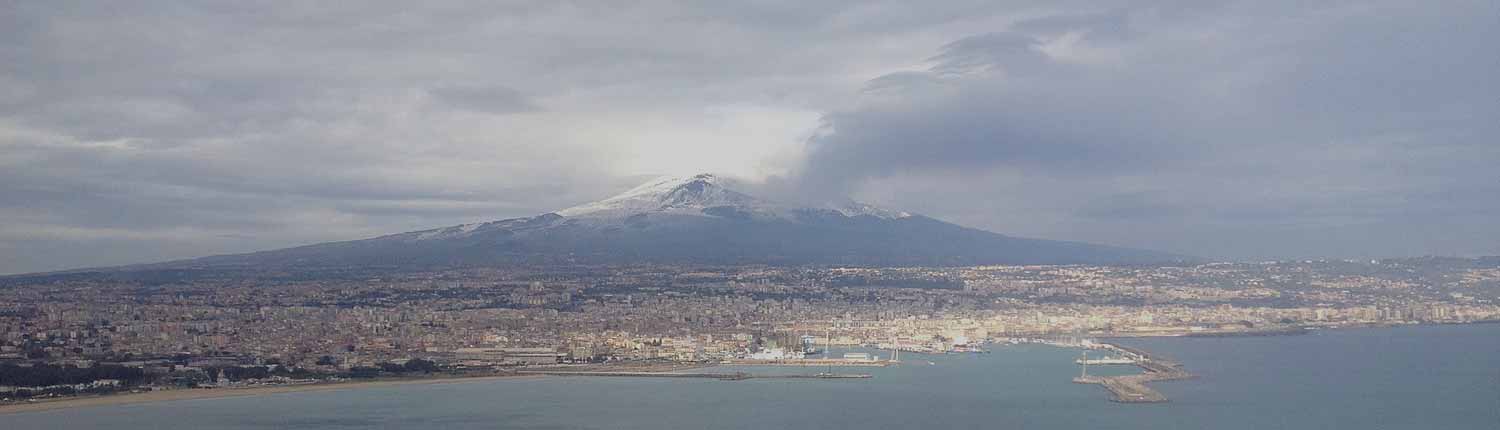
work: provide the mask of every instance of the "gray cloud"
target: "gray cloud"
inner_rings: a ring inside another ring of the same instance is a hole
[[[6,2],[0,9],[0,161],[0,273],[137,262],[336,240],[549,211],[622,191],[643,175],[727,168],[770,178],[764,191],[809,200],[853,196],[1011,234],[1105,242],[1211,256],[1499,253],[1497,154],[1496,26],[1493,2],[1406,3],[1133,2],[1102,8],[1088,1],[956,1],[916,5],[905,2],[592,3],[370,2],[355,8],[319,3],[160,2],[111,6],[90,2]]]
[[[1500,232],[1488,220],[1500,214],[1500,176],[1484,165],[1500,163],[1500,147],[1494,144],[1499,93],[1492,77],[1500,58],[1488,41],[1500,36],[1499,26],[1485,18],[1497,11],[1492,3],[1451,3],[1441,6],[1362,2],[1331,4],[1290,16],[1271,15],[1273,9],[1232,3],[1198,10],[1169,10],[1148,6],[1020,20],[1006,29],[959,39],[929,58],[926,71],[902,71],[871,80],[876,95],[856,106],[825,115],[825,132],[812,139],[799,179],[830,195],[859,194],[892,204],[949,211],[959,220],[996,230],[1158,248],[1228,258],[1321,255],[1382,255],[1496,253]]]
[[[939,74],[959,74],[999,70],[1009,74],[1036,73],[1048,67],[1050,61],[1047,55],[1037,49],[1041,42],[1037,38],[1022,34],[1010,32],[996,32],[967,37],[950,43],[941,48],[942,52],[927,61],[934,63],[930,70]]]
[[[879,63],[889,53],[848,48],[872,40],[891,40],[957,19],[953,13],[882,29],[841,30],[840,15],[856,12],[874,17],[902,13],[898,10],[857,12],[838,4],[681,5],[672,3],[512,4],[455,1],[366,3],[354,8],[313,3],[250,5],[234,2],[157,2],[123,5],[63,2],[5,2],[0,11],[0,119],[0,273],[137,262],[334,240],[546,212],[628,188],[642,174],[675,173],[747,163],[731,157],[771,155],[737,148],[753,138],[704,140],[750,130],[764,136],[785,136],[783,147],[795,146],[796,129],[765,135],[761,125],[793,127],[785,118],[813,114],[843,89],[849,64]],[[836,53],[852,63],[827,63]]]
[[[431,88],[427,91],[440,101],[458,108],[494,114],[507,114],[533,111],[539,109],[521,93],[513,89],[499,86],[450,86],[446,87]]]

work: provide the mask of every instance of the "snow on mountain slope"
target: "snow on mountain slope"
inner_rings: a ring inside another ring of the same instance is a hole
[[[698,174],[690,176],[671,176],[661,177],[611,197],[535,217],[510,219],[476,223],[398,234],[389,237],[407,242],[415,242],[462,239],[501,231],[518,232],[551,228],[561,225],[607,228],[630,224],[641,226],[645,217],[682,216],[706,219],[718,218],[793,223],[805,223],[829,216],[840,218],[871,217],[884,220],[895,220],[913,217],[910,213],[885,209],[851,200],[828,204],[818,208],[795,207],[760,199],[728,188],[734,181],[711,174]]]
[[[653,212],[667,212],[689,214],[701,214],[702,209],[721,206],[762,209],[772,209],[775,205],[724,187],[722,178],[711,174],[701,174],[687,177],[662,177],[631,189],[610,198],[573,207],[555,212],[566,217],[614,218]]]
[[[896,219],[912,217],[913,215],[907,212],[890,210],[850,200],[841,205],[831,205],[831,209],[838,211],[844,215],[849,217],[862,216],[870,216],[883,219]]]
[[[796,213],[809,208],[797,208],[756,198],[728,188],[732,181],[712,174],[700,174],[691,176],[669,176],[656,179],[612,197],[562,210],[555,213],[570,218],[616,219],[643,214],[657,213],[702,216],[717,216],[715,208],[731,209],[737,214],[792,221],[797,219]],[[852,201],[840,203],[831,203],[822,208],[835,211],[848,217],[869,216],[885,219],[910,218],[910,213],[890,210]]]
[[[555,264],[627,264],[631,263],[758,264],[953,265],[988,264],[1134,264],[1184,261],[1184,257],[1158,252],[1079,243],[1013,237],[956,225],[931,218],[848,201],[812,207],[799,207],[762,200],[726,187],[733,181],[711,175],[660,178],[612,197],[553,213],[395,234],[360,240],[331,242],[244,254],[214,256],[142,266],[138,269],[219,268],[230,270],[323,270],[328,268],[377,267],[387,270],[422,270],[447,267]]]

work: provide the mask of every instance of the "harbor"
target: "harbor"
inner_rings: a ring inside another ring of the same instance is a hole
[[[1122,403],[1161,403],[1170,401],[1166,396],[1146,385],[1150,382],[1154,382],[1187,379],[1196,377],[1184,369],[1180,363],[1153,356],[1144,350],[1108,343],[1098,343],[1094,348],[1115,352],[1118,356],[1099,359],[1088,359],[1087,352],[1075,362],[1081,365],[1080,375],[1072,380],[1076,384],[1099,384],[1110,392],[1111,401]],[[1143,373],[1130,375],[1110,376],[1088,375],[1088,365],[1107,365],[1132,364],[1141,368]]]

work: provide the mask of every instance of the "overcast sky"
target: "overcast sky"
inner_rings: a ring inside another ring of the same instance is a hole
[[[811,199],[849,197],[1011,235],[1089,241],[1226,259],[1500,254],[1500,3],[1492,1],[1200,1],[1120,2],[1021,1],[889,2],[739,1],[705,4],[661,2],[360,2],[71,2],[51,0],[0,2],[0,273],[17,273],[250,251],[543,213],[608,196],[653,175],[717,172],[765,182],[765,192]]]

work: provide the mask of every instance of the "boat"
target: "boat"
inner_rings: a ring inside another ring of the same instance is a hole
[[[977,346],[966,344],[957,344],[952,346],[949,352],[954,353],[988,353],[989,351]]]

